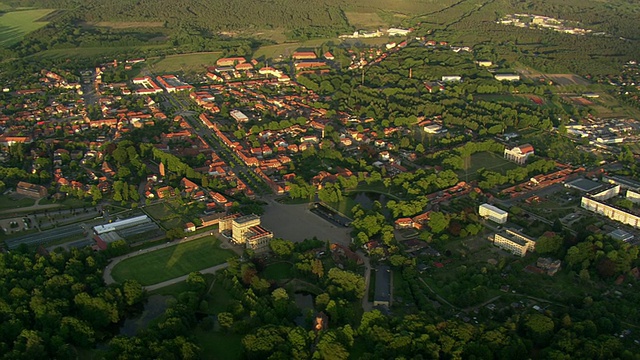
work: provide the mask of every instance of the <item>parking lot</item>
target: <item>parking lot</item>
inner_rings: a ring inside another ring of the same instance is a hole
[[[316,237],[320,240],[328,240],[333,243],[338,243],[344,245],[348,245],[351,239],[350,234],[351,228],[340,226],[330,222],[322,217],[311,212],[306,204],[291,205],[278,203],[270,199],[261,218],[262,225],[273,232],[274,236],[295,242],[299,242],[305,239]]]

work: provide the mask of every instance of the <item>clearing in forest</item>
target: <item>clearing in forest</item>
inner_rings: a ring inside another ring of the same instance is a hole
[[[11,11],[0,15],[0,46],[7,46],[19,41],[27,34],[48,24],[48,21],[41,21],[42,18],[55,11],[51,9],[30,9],[26,10]]]

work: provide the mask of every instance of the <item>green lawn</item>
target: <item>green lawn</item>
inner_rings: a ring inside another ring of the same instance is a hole
[[[202,351],[202,359],[213,360],[225,360],[242,359],[242,347],[241,343],[242,335],[209,331],[196,330],[195,333],[196,342]]]
[[[158,45],[130,46],[102,47],[82,47],[58,49],[50,49],[38,53],[33,56],[37,58],[54,59],[77,58],[93,58],[101,56],[113,56],[127,52],[142,52],[155,49],[166,49],[168,45]]]
[[[200,239],[180,244],[127,259],[117,264],[113,270],[112,275],[116,281],[121,282],[127,279],[135,279],[143,285],[149,285],[161,282],[220,264],[236,255],[231,251],[219,248],[217,239],[211,235]]]
[[[34,205],[35,201],[34,199],[26,198],[22,198],[17,200],[5,195],[0,195],[0,211],[4,210],[15,209]]]
[[[216,282],[211,288],[206,297],[206,300],[208,304],[208,314],[216,314],[227,311],[229,306],[234,300],[233,296],[225,289],[220,282]]]
[[[477,179],[477,171],[482,168],[496,172],[503,173],[509,170],[517,168],[516,164],[506,160],[501,156],[497,154],[489,152],[482,152],[471,155],[471,156],[467,164],[467,169],[457,171],[458,176],[463,180],[467,181],[467,180],[471,181]]]
[[[279,262],[281,263],[276,263],[268,266],[264,269],[263,274],[264,277],[269,280],[277,280],[288,279],[292,277],[292,264],[287,262]]]
[[[148,62],[148,66],[156,73],[169,73],[181,71],[182,72],[198,72],[202,73],[207,66],[215,66],[216,60],[221,57],[221,52],[207,52],[205,53],[193,53],[187,54],[171,55],[158,59],[153,59]]]
[[[3,14],[0,18],[0,46],[7,46],[19,41],[23,36],[46,25],[48,22],[38,20],[55,11],[51,9],[28,9],[30,10],[11,11]]]

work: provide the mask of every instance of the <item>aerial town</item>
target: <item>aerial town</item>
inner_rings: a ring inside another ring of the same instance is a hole
[[[5,257],[32,256],[23,263],[35,274],[50,263],[53,270],[41,276],[43,291],[24,280],[12,280],[6,292],[12,303],[33,308],[34,333],[9,329],[0,339],[0,352],[15,353],[38,336],[41,348],[31,350],[36,358],[78,356],[96,358],[160,357],[163,350],[175,358],[266,358],[272,353],[284,358],[410,358],[424,352],[434,358],[458,358],[445,346],[449,338],[466,358],[552,358],[564,351],[578,358],[636,358],[640,351],[640,314],[635,307],[640,277],[640,92],[637,59],[627,59],[617,75],[558,73],[522,64],[484,46],[422,29],[430,23],[421,21],[411,26],[369,27],[336,37],[342,41],[283,48],[266,57],[228,49],[191,71],[161,69],[158,57],[130,53],[72,67],[53,63],[3,85],[0,100],[0,250]],[[518,31],[555,30],[554,36],[606,35],[573,22],[544,16],[515,13],[490,22],[519,27]],[[55,341],[42,335],[57,321],[63,328],[59,341],[71,347],[55,356]],[[44,305],[56,285],[73,303]],[[394,334],[415,332],[437,340],[421,345],[417,335],[408,335],[404,346]],[[567,336],[580,336],[588,345],[563,348]],[[595,356],[594,343],[606,344],[609,352]],[[79,309],[79,318],[63,315],[70,308]]]

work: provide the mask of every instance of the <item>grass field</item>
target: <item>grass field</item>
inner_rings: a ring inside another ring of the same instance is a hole
[[[373,12],[368,13],[360,12],[345,12],[345,16],[348,18],[349,23],[357,29],[377,29],[381,27],[387,26],[387,22],[384,21],[377,13]]]
[[[315,39],[302,42],[295,42],[272,45],[263,46],[256,50],[252,57],[259,59],[262,57],[267,58],[277,58],[280,56],[286,57],[289,56],[300,48],[312,48],[320,46],[323,43],[329,41],[339,42],[339,39]]]
[[[235,256],[233,252],[219,248],[217,239],[213,235],[200,239],[180,244],[127,259],[121,262],[114,267],[112,274],[113,278],[119,282],[129,279],[135,279],[143,285],[149,285],[161,282],[220,264],[224,262],[229,258]]]
[[[496,172],[503,173],[508,170],[516,168],[516,164],[508,161],[496,154],[488,152],[480,152],[472,155],[468,163],[467,169],[457,171],[458,176],[463,180],[468,181],[475,180],[477,176],[477,171],[482,168]]]
[[[210,290],[206,297],[206,300],[208,304],[208,313],[213,315],[217,315],[218,313],[227,311],[229,307],[234,301],[233,296],[224,288],[220,282],[216,282],[210,289]]]
[[[142,46],[125,46],[103,47],[84,47],[65,49],[53,49],[40,52],[33,57],[57,60],[55,59],[82,58],[93,58],[101,56],[109,56],[121,54],[126,52],[127,53],[142,52],[148,50],[168,48],[166,45],[146,45]]]
[[[42,18],[55,11],[51,9],[28,9],[30,10],[11,11],[0,16],[0,46],[7,46],[19,41],[23,36],[46,25],[47,21],[38,21]]]
[[[15,209],[34,205],[35,201],[34,199],[26,198],[20,198],[16,200],[12,197],[4,195],[0,195],[0,211],[5,210]]]
[[[277,263],[267,266],[263,272],[263,276],[269,280],[278,280],[287,279],[292,277],[292,264],[285,262],[280,262],[282,263]]]
[[[204,69],[208,66],[215,66],[215,61],[221,57],[221,52],[206,52],[202,53],[196,53],[172,55],[157,59],[151,59],[148,61],[148,65],[155,73],[165,73],[181,71],[184,72],[204,72]]]

